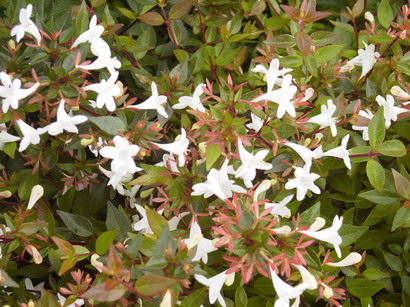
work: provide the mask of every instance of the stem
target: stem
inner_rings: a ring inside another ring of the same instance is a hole
[[[198,8],[198,12],[200,27],[201,31],[202,39],[204,43],[204,44],[208,44],[207,43],[205,32],[205,27],[203,23],[201,12],[200,5],[198,0],[195,0],[195,2]]]
[[[374,156],[385,156],[384,154],[376,152],[369,152],[371,153],[359,154],[353,155],[349,155],[349,158],[353,158],[368,157],[370,158]],[[410,153],[410,149],[408,149],[407,148],[406,153]]]
[[[170,24],[169,20],[164,9],[165,8],[161,6],[162,15],[163,15],[165,23],[167,27],[167,29],[170,35],[171,40],[174,45],[174,46],[176,49],[180,49],[178,45],[175,37],[171,27]]]

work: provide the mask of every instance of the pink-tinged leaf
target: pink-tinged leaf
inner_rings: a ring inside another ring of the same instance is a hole
[[[188,14],[192,6],[193,2],[193,0],[184,0],[173,5],[170,10],[169,13],[169,19],[174,20],[180,19],[184,17],[184,16]]]
[[[299,13],[297,9],[293,7],[286,5],[280,5],[280,6],[285,12],[293,21],[298,22],[299,18]]]
[[[295,35],[296,44],[298,48],[304,56],[308,55],[310,50],[311,43],[311,39],[309,35],[307,33],[303,32],[297,32]]]
[[[164,21],[163,17],[159,14],[152,11],[138,17],[140,20],[150,25],[157,26],[163,25]]]
[[[322,12],[318,11],[316,12],[310,16],[304,19],[304,24],[312,23],[324,18],[331,15],[333,13],[327,12]]]
[[[410,181],[404,176],[395,170],[393,168],[392,171],[394,179],[395,186],[397,193],[398,194],[403,198],[409,200],[410,200]]]
[[[117,282],[115,283],[118,284],[114,286],[113,284],[109,285],[106,285],[106,283],[101,283],[91,288],[82,295],[83,298],[96,300],[100,302],[113,302],[118,300],[126,293],[127,289],[123,286]]]

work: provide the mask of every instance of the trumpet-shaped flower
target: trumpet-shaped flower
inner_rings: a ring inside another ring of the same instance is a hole
[[[288,217],[287,218],[291,216],[291,210],[285,206],[292,200],[293,196],[294,195],[292,195],[285,197],[283,200],[278,203],[265,203],[265,209],[271,208],[270,214],[277,216],[286,217]]]
[[[338,158],[343,159],[343,160],[345,164],[348,169],[351,169],[351,164],[349,156],[349,152],[346,147],[350,136],[348,133],[342,140],[341,145],[342,146],[337,147],[325,152],[323,155],[324,156],[330,156]]]
[[[309,231],[311,230],[303,231],[299,231],[299,232],[315,239],[329,243],[333,245],[337,254],[340,259],[341,255],[341,251],[339,246],[342,242],[342,239],[338,232],[342,225],[343,217],[338,218],[337,214],[334,218],[333,222],[331,227],[317,231]]]
[[[136,155],[139,151],[139,146],[134,144],[130,145],[127,139],[121,136],[115,136],[113,140],[115,147],[110,146],[106,146],[100,149],[100,155],[104,157],[112,160],[111,165],[111,169],[114,174],[113,175],[107,185],[116,185],[121,182],[122,178],[128,174],[133,174],[137,171],[143,170],[136,166],[134,159],[132,157]]]
[[[93,91],[98,93],[96,100],[96,107],[101,108],[105,105],[108,111],[114,112],[116,108],[116,104],[114,98],[115,97],[121,95],[121,89],[116,83],[118,76],[118,70],[112,74],[108,80],[103,80],[99,83],[97,83],[85,86],[84,89],[86,91]]]
[[[104,31],[104,27],[101,25],[97,25],[97,17],[95,14],[91,19],[89,23],[89,29],[81,34],[74,42],[72,46],[72,48],[73,48],[82,43],[88,42],[92,44],[96,42],[99,43],[100,38]]]
[[[310,165],[306,164],[303,168],[299,167],[296,167],[295,174],[295,178],[287,182],[284,189],[290,189],[297,188],[297,200],[303,200],[308,190],[310,190],[314,193],[319,194],[320,190],[314,183],[320,176],[315,173],[309,173],[310,169]]]
[[[8,133],[7,130],[6,124],[0,124],[0,150],[3,150],[4,144],[6,143],[18,141],[21,138]]]
[[[126,183],[132,180],[134,174],[128,173],[124,175],[117,181],[118,179],[115,179],[112,183],[113,189],[118,191],[118,193],[125,196],[129,196],[126,189],[124,189],[123,183]],[[116,174],[114,172],[107,170],[100,166],[99,167],[100,171],[111,180]],[[133,186],[134,189],[134,187],[138,187],[139,189],[139,186]],[[120,177],[116,176],[116,178]]]
[[[19,15],[19,19],[20,23],[12,28],[11,32],[11,36],[16,36],[16,41],[19,42],[23,37],[25,33],[26,32],[32,35],[36,40],[38,45],[40,45],[41,40],[41,36],[38,28],[37,27],[30,18],[32,13],[33,6],[29,3],[26,8],[24,8],[20,9]]]
[[[157,110],[157,112],[161,115],[166,118],[168,118],[168,116],[163,106],[166,102],[167,101],[167,97],[163,95],[159,95],[156,83],[153,81],[151,84],[152,95],[148,99],[141,103],[137,105],[133,105],[126,107],[129,108],[140,110],[147,110],[152,109]]]
[[[186,136],[186,132],[184,128],[181,129],[181,134],[175,138],[177,139],[172,143],[166,144],[162,144],[154,143],[155,145],[164,150],[169,152],[171,154],[178,156],[179,163],[178,165],[182,167],[185,163],[185,155],[188,150],[189,141],[187,137]]]
[[[254,102],[258,102],[264,100],[272,101],[278,104],[278,108],[277,115],[278,118],[282,118],[286,111],[290,116],[295,117],[296,115],[295,108],[293,102],[293,98],[297,90],[297,86],[291,85],[292,79],[292,75],[285,75],[282,83],[282,87],[278,90],[270,91],[252,100]]]
[[[311,166],[312,164],[312,159],[318,159],[322,157],[323,156],[323,152],[322,147],[321,145],[314,150],[310,150],[304,146],[297,144],[289,142],[285,142],[284,144],[289,147],[291,148],[299,154],[302,159],[306,164]]]
[[[88,70],[96,70],[104,68],[107,68],[110,74],[114,74],[116,70],[121,67],[121,62],[115,57],[111,58],[111,51],[109,45],[103,40],[101,39],[94,42],[91,46],[91,50],[93,54],[98,57],[91,64],[85,65],[77,65],[76,67],[81,69]]]
[[[355,252],[351,253],[346,257],[342,260],[338,262],[333,263],[331,262],[326,263],[326,265],[334,267],[344,267],[352,265],[359,263],[362,259],[362,256],[358,253]]]
[[[239,186],[234,184],[234,180],[229,180],[228,175],[228,164],[229,160],[227,158],[219,171],[215,169],[211,169],[207,177],[207,181],[204,183],[200,183],[196,184],[192,187],[193,191],[191,194],[195,196],[200,195],[204,195],[205,198],[215,195],[222,200],[225,200],[232,197],[232,192],[243,193],[247,191]]]
[[[29,88],[25,89],[21,89],[21,82],[17,77],[12,81],[9,76],[9,75],[4,72],[0,72],[0,79],[3,85],[0,88],[0,97],[4,98],[2,101],[2,110],[5,114],[11,106],[12,109],[17,109],[19,106],[18,100],[25,98],[35,92],[40,85],[38,82]]]
[[[226,274],[227,270],[226,270],[211,278],[207,278],[201,275],[197,274],[195,274],[195,279],[202,284],[209,287],[209,300],[211,304],[214,304],[218,299],[218,302],[222,305],[220,306],[226,307],[226,304],[220,292],[221,291],[224,284],[227,280],[231,274]]]
[[[298,265],[294,264],[294,265],[299,271],[301,275],[303,283],[305,283],[309,284],[309,285],[308,289],[312,290],[317,289],[318,285],[315,277],[302,265]]]
[[[195,220],[190,227],[190,231],[189,238],[184,240],[188,247],[190,249],[196,246],[196,251],[195,255],[192,259],[192,261],[198,261],[202,258],[202,262],[206,264],[208,260],[208,253],[218,250],[212,245],[212,240],[204,238],[200,226]]]
[[[384,107],[384,111],[385,127],[389,128],[391,124],[391,121],[396,121],[397,119],[397,115],[401,114],[402,113],[409,112],[409,110],[399,107],[394,106],[395,101],[394,100],[393,96],[392,96],[388,94],[386,97],[388,99],[386,99],[379,95],[376,98],[376,100],[379,105]]]
[[[366,75],[373,67],[380,55],[378,52],[375,52],[375,46],[371,44],[369,45],[365,44],[364,42],[365,48],[366,49],[359,49],[358,51],[358,55],[347,63],[352,64],[358,66],[362,66],[362,71],[361,75],[359,79],[360,79]]]
[[[277,274],[274,270],[270,269],[273,286],[277,294],[278,298],[273,307],[289,307],[291,299],[298,299],[301,294],[310,287],[309,283],[303,283],[293,287],[282,280]]]
[[[41,291],[44,287],[45,283],[43,282],[40,283],[35,286],[34,287],[32,280],[28,278],[25,278],[25,287],[26,291],[34,290],[37,291]]]
[[[327,102],[327,106],[325,105],[321,105],[321,114],[315,116],[311,118],[307,121],[306,122],[314,123],[320,125],[320,129],[323,129],[327,127],[330,127],[332,134],[334,138],[337,134],[336,122],[336,118],[332,117],[336,110],[336,107],[330,99]]]
[[[278,81],[277,83],[279,77],[284,75],[293,70],[291,69],[279,69],[279,59],[273,59],[270,64],[268,69],[266,69],[263,65],[259,64],[255,66],[256,67],[252,69],[253,72],[258,73],[264,73],[265,75],[265,79],[267,83],[267,92],[269,92],[273,90],[274,85],[279,83]]]
[[[177,173],[179,173],[178,164],[177,164],[173,155],[174,154],[164,154],[163,157],[163,161],[160,162],[155,165],[158,166],[164,167],[168,168],[171,171]]]
[[[252,187],[252,181],[256,175],[256,169],[267,170],[272,168],[271,164],[263,161],[263,160],[269,152],[269,150],[263,150],[259,151],[254,155],[246,150],[243,146],[241,141],[242,140],[238,139],[238,145],[239,153],[242,164],[235,172],[235,177],[243,179],[245,184],[248,188]]]
[[[263,119],[259,118],[259,117],[252,113],[251,114],[251,118],[252,122],[248,124],[245,125],[250,129],[254,130],[255,132],[259,132],[259,131],[263,126]]]
[[[184,96],[180,97],[177,104],[173,105],[173,109],[183,109],[187,107],[189,107],[194,110],[197,110],[204,113],[205,109],[203,105],[202,105],[200,101],[200,97],[203,93],[203,88],[207,85],[203,84],[199,84],[195,89],[194,93],[192,97],[188,96]]]
[[[368,141],[369,139],[368,129],[368,125],[364,126],[360,126],[352,125],[352,129],[358,131],[362,131],[362,136],[363,140]],[[359,111],[358,115],[363,117],[369,120],[370,122],[371,118],[372,120],[373,114],[370,110],[366,109],[366,111],[362,110]]]
[[[16,121],[23,135],[20,143],[19,150],[21,152],[25,150],[31,144],[36,145],[40,143],[40,135],[41,135],[47,132],[49,128],[49,126],[44,127],[35,129],[23,121],[23,120],[20,119]]]
[[[59,105],[57,112],[57,121],[51,124],[48,131],[49,134],[54,136],[59,134],[63,132],[64,130],[71,133],[78,133],[78,128],[75,126],[87,121],[87,117],[83,115],[79,115],[71,116],[66,112],[64,108],[66,100],[62,99]]]

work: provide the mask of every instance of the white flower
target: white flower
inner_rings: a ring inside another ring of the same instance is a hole
[[[310,285],[308,286],[310,287],[306,288],[312,290],[317,289],[318,285],[315,277],[302,265],[298,265],[294,264],[294,265],[299,271],[301,275],[303,283],[306,283]]]
[[[318,159],[322,157],[323,156],[323,152],[322,147],[321,145],[314,150],[310,150],[304,146],[290,142],[286,142],[283,144],[291,148],[299,154],[302,159],[306,164],[311,166],[312,164],[312,159]]]
[[[352,125],[352,129],[358,131],[362,131],[362,134],[363,140],[368,141],[369,139],[368,129],[368,125],[366,126],[360,126]],[[362,110],[359,111],[358,115],[363,117],[369,120],[370,122],[371,118],[372,120],[373,114],[370,110],[366,109],[366,111]]]
[[[121,182],[122,178],[128,174],[133,174],[137,171],[143,170],[136,166],[133,156],[137,155],[140,147],[134,144],[130,145],[127,139],[121,136],[115,136],[113,140],[115,147],[110,146],[106,146],[100,149],[100,155],[108,159],[112,159],[111,166],[111,171],[114,173],[107,185],[116,185]]]
[[[23,37],[25,33],[26,32],[32,35],[36,40],[38,45],[40,45],[41,37],[39,30],[35,24],[30,19],[32,12],[33,8],[31,4],[28,4],[26,8],[21,8],[19,14],[19,18],[20,24],[17,25],[12,28],[11,32],[11,36],[16,36],[16,41],[19,42]]]
[[[254,193],[253,200],[253,201],[257,201],[260,194],[266,191],[270,188],[272,184],[270,180],[265,179],[265,180],[262,181],[256,189]]]
[[[88,70],[96,70],[104,68],[107,68],[110,74],[114,74],[116,70],[121,67],[121,62],[115,57],[111,58],[111,51],[109,46],[104,40],[100,39],[100,40],[94,42],[91,46],[91,50],[94,55],[98,58],[90,64],[86,65],[77,65],[76,67],[81,69]]]
[[[349,151],[346,149],[347,145],[350,135],[348,134],[342,139],[341,146],[335,148],[325,152],[323,155],[324,156],[330,156],[338,158],[343,159],[343,160],[345,164],[348,169],[351,169],[351,164],[349,156]]]
[[[137,231],[142,231],[148,233],[153,234],[153,232],[149,224],[145,208],[138,204],[135,204],[135,208],[141,216],[141,220],[137,215],[132,216],[134,222],[132,225],[134,230]],[[172,231],[177,229],[178,224],[183,217],[189,214],[189,212],[184,212],[179,215],[180,216],[175,216],[171,218],[168,222],[169,230]],[[157,211],[157,213],[161,215],[164,211],[164,209]]]
[[[359,263],[362,259],[362,257],[359,253],[353,252],[347,256],[347,257],[342,260],[338,262],[333,263],[331,262],[325,263],[326,265],[334,267],[344,267],[352,265]]]
[[[67,307],[72,307],[83,306],[84,304],[84,300],[82,299],[78,299],[73,302],[73,303],[66,306]],[[57,293],[58,300],[62,307],[63,306],[64,306],[66,299],[66,298],[59,293]]]
[[[97,17],[95,14],[91,19],[89,23],[89,29],[81,34],[74,42],[71,48],[75,47],[80,44],[83,43],[88,42],[92,44],[96,42],[98,43],[101,38],[100,38],[104,31],[104,27],[101,25],[97,25]]]
[[[291,211],[285,206],[292,200],[293,196],[294,195],[292,195],[285,197],[283,200],[278,203],[265,203],[265,209],[271,208],[270,214],[277,216],[285,217],[289,218],[291,215]]]
[[[0,79],[3,85],[4,86],[0,86],[0,97],[4,98],[2,101],[2,110],[5,114],[11,106],[12,109],[18,109],[19,105],[18,101],[32,94],[41,85],[38,82],[29,88],[25,89],[21,89],[21,81],[16,77],[12,82],[9,75],[4,72],[0,72]]]
[[[155,145],[164,150],[169,152],[171,154],[178,156],[179,163],[178,165],[182,167],[185,163],[185,155],[188,150],[189,141],[187,137],[186,136],[186,132],[184,128],[181,128],[181,134],[177,136],[174,142],[172,143],[166,144],[162,144],[154,143]]]
[[[320,129],[327,128],[325,127],[330,127],[332,134],[333,138],[337,135],[336,122],[336,118],[332,117],[336,110],[336,107],[330,99],[327,102],[327,106],[323,104],[322,106],[321,104],[321,113],[311,118],[307,121],[306,122],[314,123],[320,125]]]
[[[270,269],[273,286],[279,298],[275,303],[274,307],[289,307],[291,299],[297,299],[303,292],[305,290],[309,288],[309,283],[303,283],[293,287],[285,282],[278,276],[274,270]]]
[[[118,76],[118,71],[115,71],[108,80],[103,80],[99,83],[97,83],[85,86],[84,89],[86,91],[93,91],[98,93],[96,100],[96,107],[101,108],[105,105],[108,111],[114,112],[116,108],[116,104],[114,98],[115,97],[121,94],[121,89],[116,83]]]
[[[278,108],[277,115],[278,118],[282,118],[286,111],[290,116],[295,117],[296,115],[295,108],[293,102],[293,98],[297,90],[297,86],[291,85],[292,81],[292,75],[286,75],[283,80],[282,85],[280,89],[268,92],[252,100],[252,102],[258,102],[264,100],[272,101],[278,104]]]
[[[299,232],[315,239],[329,243],[333,245],[339,258],[341,257],[341,251],[339,246],[342,242],[342,239],[338,232],[342,225],[343,217],[338,218],[337,214],[334,218],[333,222],[331,227],[318,231],[310,231],[312,230],[304,231],[299,231]]]
[[[36,145],[40,143],[40,135],[45,133],[49,130],[49,126],[44,127],[35,129],[23,121],[23,120],[20,119],[16,121],[23,135],[22,139],[20,143],[19,150],[21,152],[25,150],[31,144]]]
[[[30,210],[36,203],[44,194],[44,188],[40,185],[36,185],[32,188],[31,193],[29,199],[28,205],[27,206],[27,210]]]
[[[268,71],[263,65],[257,64],[256,67],[252,69],[253,72],[258,73],[264,73],[267,84],[267,92],[268,92],[272,91],[275,84],[278,84],[278,77],[283,76],[288,73],[292,71],[292,69],[279,69],[279,59],[273,59],[270,64]]]
[[[92,144],[88,145],[89,150],[97,157],[98,157],[99,151],[99,147],[100,149],[102,145],[107,145],[107,144],[103,138],[99,137],[98,136],[97,143],[97,147],[93,147],[93,145]]]
[[[323,296],[328,299],[334,295],[334,293],[331,287],[330,287],[323,283],[321,283],[321,287],[322,285],[324,289],[323,294]]]
[[[174,156],[171,154],[164,154],[163,157],[163,161],[160,162],[154,165],[158,166],[165,167],[169,169],[171,171],[177,173],[179,173],[178,165],[175,160]]]
[[[37,286],[34,286],[31,280],[32,279],[26,278],[25,279],[25,289],[28,290],[32,290],[39,291],[43,289],[45,284],[44,282],[39,283]]]
[[[157,110],[157,112],[161,115],[166,118],[168,118],[168,116],[163,106],[166,102],[167,101],[167,97],[163,95],[159,96],[156,83],[153,81],[151,84],[152,95],[148,99],[141,103],[137,105],[126,106],[129,108],[140,110],[145,110],[152,109]]]
[[[202,284],[209,287],[209,300],[211,304],[214,304],[218,299],[218,302],[222,305],[220,306],[226,307],[226,304],[220,292],[221,291],[224,284],[227,280],[231,274],[226,274],[227,270],[226,270],[211,278],[207,278],[201,275],[197,274],[195,274],[195,279]]]
[[[291,233],[292,232],[292,228],[291,230],[290,226],[286,225],[284,226],[282,226],[278,228],[274,228],[272,229],[276,234],[280,234],[287,235]]]
[[[211,169],[207,177],[207,181],[204,183],[200,183],[196,184],[192,187],[193,191],[191,195],[195,196],[200,195],[204,195],[205,198],[215,195],[222,200],[225,200],[232,197],[232,192],[243,193],[247,191],[239,186],[234,184],[234,180],[229,180],[227,171],[229,159],[226,159],[223,165],[219,171],[215,169]]]
[[[365,46],[365,50],[361,49],[358,50],[358,56],[347,62],[349,63],[358,66],[362,66],[362,71],[361,75],[359,79],[360,79],[366,75],[373,67],[380,55],[378,52],[375,52],[375,45],[369,44],[371,45],[367,45],[367,44],[363,42]]]
[[[7,130],[6,124],[0,124],[0,150],[3,150],[3,148],[5,144],[6,143],[18,141],[20,138],[21,137],[14,136],[8,133]]]
[[[267,170],[272,168],[272,164],[263,161],[263,160],[269,152],[269,150],[263,150],[259,151],[254,155],[246,150],[243,146],[240,138],[238,138],[238,145],[239,153],[242,164],[235,172],[235,178],[243,178],[245,185],[249,188],[253,186],[252,181],[256,175],[256,169]]]
[[[391,121],[396,121],[397,119],[397,115],[401,114],[402,113],[409,112],[409,110],[399,107],[394,106],[395,101],[394,100],[393,96],[389,95],[386,96],[387,100],[382,97],[383,96],[377,95],[376,100],[379,105],[384,107],[384,111],[385,125],[386,128],[389,128],[391,124]]]
[[[306,164],[303,168],[300,167],[296,167],[295,174],[295,178],[288,181],[285,186],[285,189],[290,189],[297,188],[297,200],[303,200],[308,190],[310,190],[314,193],[319,194],[320,190],[313,182],[321,176],[315,173],[309,173],[310,169],[310,165]]]
[[[169,288],[168,287],[159,307],[172,307],[172,294]]]
[[[192,97],[188,96],[183,96],[178,99],[179,103],[174,105],[173,106],[174,109],[183,109],[187,107],[187,106],[194,110],[197,110],[204,113],[205,112],[205,108],[203,106],[200,101],[200,97],[203,93],[203,87],[206,87],[206,85],[201,83],[195,89],[194,93]]]
[[[134,175],[130,173],[126,173],[121,177],[119,181],[118,182],[116,178],[111,184],[114,190],[117,190],[119,194],[126,196],[129,196],[125,194],[129,191],[124,188],[123,183],[126,183],[132,180],[133,176]],[[110,171],[109,171],[105,169],[99,165],[99,168],[101,172],[111,180],[115,174],[114,172]],[[135,186],[132,188],[137,187],[139,188],[140,186]],[[117,179],[120,176],[116,176]]]
[[[185,244],[187,244],[189,250],[196,246],[196,251],[195,255],[192,259],[192,261],[198,261],[202,258],[202,262],[206,264],[208,260],[208,253],[218,250],[212,245],[212,240],[204,238],[200,227],[198,223],[195,221],[191,224],[189,238],[184,240]]]
[[[309,228],[309,231],[317,231],[321,229],[325,226],[326,222],[326,220],[320,217],[316,217],[314,222],[313,222]]]
[[[75,126],[87,121],[87,117],[83,115],[79,115],[71,116],[67,113],[64,108],[65,104],[65,100],[63,98],[60,102],[57,112],[57,121],[51,124],[48,131],[49,134],[54,136],[62,133],[64,130],[71,133],[78,133],[78,128]]]
[[[259,132],[259,131],[263,126],[263,119],[259,118],[259,117],[252,113],[251,114],[251,118],[252,122],[248,124],[246,124],[247,127],[254,130],[255,132]]]

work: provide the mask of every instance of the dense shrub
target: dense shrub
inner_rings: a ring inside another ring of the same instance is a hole
[[[326,306],[410,306],[410,243],[409,106],[410,96],[409,7],[398,1],[317,1],[139,0],[18,0],[0,2],[1,159],[0,194],[0,299],[3,304],[29,306],[211,306]]]

